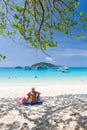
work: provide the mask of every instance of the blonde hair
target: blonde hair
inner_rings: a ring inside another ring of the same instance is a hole
[[[31,90],[35,90],[35,87],[32,87]]]

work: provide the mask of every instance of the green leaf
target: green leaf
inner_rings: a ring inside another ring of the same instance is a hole
[[[75,23],[71,23],[71,26],[77,26],[78,24],[76,21]]]
[[[84,17],[81,21],[82,23],[87,22],[87,17]]]
[[[69,23],[70,19],[66,18],[64,21],[67,23]]]
[[[5,6],[0,6],[0,9],[3,9],[4,7]]]
[[[0,27],[0,34],[4,33],[3,32],[3,31]]]
[[[19,14],[15,14],[14,17],[15,19],[19,19]]]
[[[5,16],[4,12],[2,12],[1,15],[4,16]]]
[[[80,5],[80,3],[78,2],[75,3],[75,8],[78,8]]]
[[[6,2],[10,2],[10,0],[6,0]]]
[[[66,29],[65,34],[68,35],[69,33],[68,29],[67,31]]]
[[[18,12],[23,12],[24,8],[24,6],[17,6],[16,8]]]
[[[12,5],[10,5],[10,10],[14,10],[14,6]]]
[[[87,28],[87,25],[82,25],[82,28]]]
[[[78,34],[76,36],[77,39],[81,38],[81,36],[82,35]]]
[[[6,59],[6,56],[2,56],[3,59]]]
[[[43,45],[42,48],[43,52],[44,51],[47,49],[45,45]]]
[[[83,39],[87,37],[86,36],[85,34],[81,34],[81,36]]]
[[[35,36],[39,36],[39,31],[37,30],[35,30],[34,33]]]
[[[8,36],[12,35],[12,33],[8,31],[7,34]]]
[[[15,34],[18,32],[14,31],[14,35]]]
[[[80,14],[81,18],[83,16],[83,12],[80,12],[79,16]]]
[[[6,57],[7,56],[3,56],[1,53],[0,56],[0,61],[5,59]]]

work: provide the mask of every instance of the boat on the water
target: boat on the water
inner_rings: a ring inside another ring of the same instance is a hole
[[[66,72],[69,68],[66,66],[62,66],[57,69],[62,72]]]

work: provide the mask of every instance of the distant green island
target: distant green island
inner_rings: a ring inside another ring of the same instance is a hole
[[[40,63],[36,63],[30,66],[20,67],[22,66],[17,66],[14,68],[19,69],[24,68],[27,69],[31,69],[33,68],[38,69],[42,69],[53,68],[57,68],[64,67],[60,65],[56,65],[51,63],[43,62],[38,62]]]
[[[58,66],[51,63],[41,62],[34,64],[30,67],[35,67],[40,68],[38,67],[47,68],[56,67]]]
[[[33,68],[37,69],[41,69],[54,68],[58,68],[62,66],[60,65],[56,65],[51,63],[43,62],[38,62],[40,63],[36,63],[30,66],[25,66],[25,69],[32,69]]]

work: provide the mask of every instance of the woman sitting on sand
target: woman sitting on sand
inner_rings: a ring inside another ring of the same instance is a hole
[[[30,90],[32,91],[27,94],[28,95],[27,102],[31,103],[29,104],[34,104],[38,102],[40,99],[40,92],[35,91],[35,88],[33,88]]]

